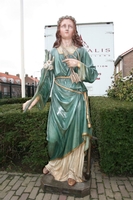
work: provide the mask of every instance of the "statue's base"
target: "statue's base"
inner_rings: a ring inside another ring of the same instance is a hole
[[[90,176],[90,179],[86,181],[81,183],[77,183],[73,186],[69,186],[67,182],[68,181],[62,182],[54,180],[53,176],[49,174],[46,175],[44,175],[41,180],[41,187],[46,194],[46,192],[50,193],[59,194],[63,194],[68,196],[83,197],[84,197],[90,194],[91,178]]]

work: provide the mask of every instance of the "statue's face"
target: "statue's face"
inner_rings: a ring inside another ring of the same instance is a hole
[[[73,22],[74,21],[72,21],[69,19],[65,19],[61,22],[60,27],[60,34],[63,39],[72,39],[73,36],[75,31],[75,26]]]

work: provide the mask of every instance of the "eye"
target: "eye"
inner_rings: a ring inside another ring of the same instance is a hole
[[[73,26],[71,25],[69,25],[69,28],[73,29]]]
[[[67,26],[65,24],[61,26],[61,28],[65,28]]]

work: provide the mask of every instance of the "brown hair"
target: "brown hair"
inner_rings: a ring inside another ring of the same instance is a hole
[[[58,48],[59,47],[61,43],[61,39],[62,39],[60,35],[60,26],[61,22],[65,19],[69,19],[74,23],[75,29],[75,33],[72,39],[73,43],[76,47],[82,47],[83,46],[82,41],[79,35],[78,34],[76,26],[76,22],[75,18],[74,18],[71,16],[64,16],[60,18],[59,19],[57,23],[57,28],[56,37],[56,41],[54,43],[53,47]]]

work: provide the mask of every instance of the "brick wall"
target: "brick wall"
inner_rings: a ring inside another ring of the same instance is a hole
[[[133,68],[133,51],[130,52],[123,57],[123,77],[130,75],[130,72]]]

